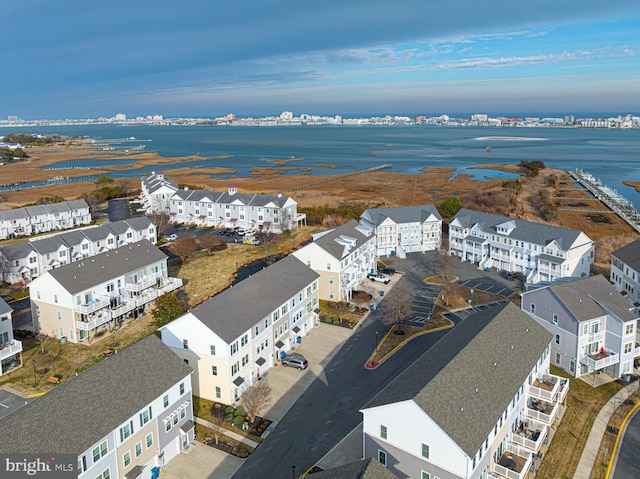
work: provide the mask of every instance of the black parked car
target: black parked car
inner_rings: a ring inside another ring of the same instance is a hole
[[[395,268],[387,267],[381,269],[379,269],[378,272],[384,274],[388,275],[392,275],[396,273],[396,272]]]

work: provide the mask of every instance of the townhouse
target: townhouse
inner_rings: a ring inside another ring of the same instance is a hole
[[[192,190],[187,187],[180,189],[162,173],[153,173],[142,180],[141,201],[148,212],[165,212],[169,214],[172,222],[194,224],[204,227],[208,226],[253,229],[278,233],[295,228],[306,221],[306,215],[297,213],[297,203],[291,198],[280,193],[276,195],[264,194],[241,194],[235,185],[230,185],[226,192],[217,192],[205,190]]]
[[[57,267],[94,256],[102,252],[114,249],[123,245],[146,239],[155,244],[157,240],[157,230],[154,224],[146,217],[136,217],[121,221],[108,223],[94,227],[62,233],[17,244],[0,247],[0,259],[2,280],[12,284],[29,281],[45,272]]]
[[[260,378],[288,351],[304,339],[318,321],[318,275],[293,256],[290,255],[213,297],[160,329],[162,341],[194,369],[193,385],[194,395],[211,400],[230,404],[239,398],[244,390]]]
[[[317,472],[312,472],[309,474],[312,479],[351,479],[355,478],[360,479],[398,479],[398,477],[383,466],[375,459],[369,458]]]
[[[594,242],[586,235],[579,231],[476,211],[462,208],[449,223],[449,253],[476,264],[481,268],[494,268],[500,270],[525,274],[526,282],[537,283],[544,281],[553,281],[559,278],[588,276],[594,259]]]
[[[31,282],[29,287],[34,329],[49,336],[74,343],[90,341],[104,329],[116,327],[125,319],[142,315],[147,307],[159,296],[182,286],[182,279],[168,277],[167,256],[147,240],[141,240],[94,256],[49,270]]]
[[[350,301],[353,292],[369,273],[374,272],[376,268],[376,258],[375,254],[376,238],[372,228],[360,224],[354,219],[343,225],[320,233],[314,234],[312,242],[290,254],[296,257],[320,275],[319,282],[319,299],[333,301]]]
[[[640,240],[637,240],[616,250],[611,253],[611,265],[610,280],[614,287],[628,299],[635,307],[640,307]]]
[[[299,223],[305,220],[306,215],[297,213],[297,204],[291,197],[283,196],[280,192],[276,195],[262,194],[243,194],[238,192],[236,185],[231,185],[226,192],[221,193],[204,190],[191,190],[187,188],[176,191],[170,200],[170,215],[173,222],[196,224],[200,226],[209,226],[253,229],[278,233],[297,227]]]
[[[178,185],[167,177],[161,172],[156,173],[155,171],[148,176],[141,179],[141,192],[140,197],[143,207],[150,213],[159,213],[157,212],[169,213],[170,197],[179,189]]]
[[[443,478],[497,478],[522,479],[528,476],[534,457],[543,455],[550,429],[557,425],[561,403],[565,400],[569,385],[568,380],[549,374],[549,360],[551,335],[511,302],[503,302],[472,313],[362,408],[364,458],[373,457],[398,476],[424,479]]]
[[[433,205],[422,205],[418,206],[407,206],[391,208],[382,208],[368,209],[360,216],[360,223],[373,229],[377,239],[376,248],[376,253],[378,257],[389,255],[397,255],[403,258],[406,253],[438,250],[441,245],[442,217]]]
[[[56,454],[70,454],[77,458],[77,473],[79,479],[137,479],[155,479],[167,463],[187,448],[194,438],[194,425],[191,384],[191,368],[178,358],[153,334],[62,383],[47,393],[0,420],[0,436],[7,439],[0,442],[0,454],[40,454],[43,461]]]
[[[0,297],[0,377],[12,369],[22,366],[22,342],[14,339],[12,321],[12,315],[13,309]]]
[[[80,199],[51,204],[38,205],[9,210],[0,211],[0,240],[14,237],[23,236],[58,230],[69,229],[81,225],[87,225],[91,223],[91,216],[89,206],[85,200]]]
[[[604,372],[619,377],[633,372],[634,357],[640,356],[640,346],[637,335],[637,326],[638,316],[629,302],[600,274],[583,279],[559,283],[537,288],[522,294],[521,308],[555,336],[551,344],[552,363],[565,370],[575,378],[586,374]]]

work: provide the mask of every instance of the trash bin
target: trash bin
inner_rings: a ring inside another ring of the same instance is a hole
[[[375,309],[375,305],[371,304],[370,307],[370,311],[374,311]]]
[[[385,291],[381,290],[380,289],[379,294],[382,298],[384,296],[384,292]]]
[[[280,353],[280,358],[282,359],[286,357],[286,352],[282,351]]]
[[[296,339],[297,344],[298,343],[301,343],[301,338],[299,335]]]

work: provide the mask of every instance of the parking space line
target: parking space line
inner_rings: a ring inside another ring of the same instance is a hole
[[[4,407],[8,409],[10,407],[2,403],[0,403],[0,406]]]

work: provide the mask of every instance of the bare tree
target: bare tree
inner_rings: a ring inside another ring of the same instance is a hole
[[[126,197],[130,195],[131,191],[131,189],[129,181],[127,178],[122,178],[117,181],[117,185],[121,188],[124,196]]]
[[[350,312],[350,304],[344,300],[339,302],[328,302],[328,305],[332,312],[333,312],[339,317],[337,318],[341,320],[343,316]]]
[[[210,235],[206,235],[199,238],[199,242],[202,247],[207,251],[210,256],[213,251],[217,251],[222,250],[226,248],[226,242],[221,238],[218,235],[212,234]]]
[[[169,246],[169,250],[174,254],[180,257],[182,263],[186,258],[193,253],[198,250],[198,241],[194,238],[183,238]]]
[[[449,296],[452,294],[454,289],[453,282],[455,278],[454,274],[453,261],[455,257],[448,254],[448,252],[444,250],[440,250],[435,259],[433,266],[438,281],[442,286],[442,297],[445,304],[449,305]]]
[[[270,386],[264,381],[257,381],[246,390],[243,393],[240,401],[243,409],[245,411],[250,422],[253,423],[261,411],[270,403],[272,390]]]
[[[267,232],[261,231],[255,234],[255,238],[259,241],[265,251],[266,252],[271,244],[275,243],[280,237],[271,231]]]
[[[372,296],[364,291],[355,291],[352,295],[352,300],[358,307],[362,308],[369,304],[372,298]]]
[[[211,425],[210,429],[211,429],[213,437],[217,446],[219,443],[220,437],[224,434],[225,428],[223,427],[224,419],[221,417],[214,415],[213,419],[209,421]]]
[[[173,229],[173,225],[170,221],[170,215],[163,211],[161,212],[152,212],[147,215],[151,222],[155,224],[157,228],[158,236],[159,237],[165,236]]]
[[[0,281],[8,281],[11,270],[10,262],[0,251]]]
[[[48,337],[46,334],[42,333],[38,333],[35,338],[37,342],[41,345],[41,354],[46,354],[47,352],[44,348],[44,344]]]

